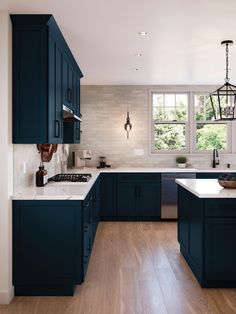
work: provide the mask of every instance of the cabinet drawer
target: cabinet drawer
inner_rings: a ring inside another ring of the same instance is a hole
[[[132,174],[129,173],[125,174],[119,174],[118,177],[118,181],[121,182],[134,182],[140,181],[144,182],[149,181],[147,182],[152,182],[156,183],[159,179],[160,181],[160,174],[148,173],[138,173]]]
[[[227,217],[232,216],[236,216],[236,199],[209,199],[205,200],[205,216],[209,216],[211,217],[218,216]]]

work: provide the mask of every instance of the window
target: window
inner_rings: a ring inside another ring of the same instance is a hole
[[[230,122],[225,122],[215,121],[214,118],[209,95],[200,93],[202,94],[194,94],[194,115],[196,130],[195,143],[195,147],[196,151],[206,151],[211,150],[215,148],[220,150],[229,151],[230,147],[229,135],[230,127]]]
[[[152,153],[160,152],[177,153],[189,153],[202,153],[210,151],[215,148],[227,152],[231,152],[231,142],[232,122],[227,122],[215,121],[214,118],[209,96],[209,93],[177,92],[152,92],[151,97],[152,101],[151,112],[152,123],[151,132],[151,149]]]
[[[153,122],[154,139],[153,144],[153,151],[187,151],[187,132],[188,122],[187,124],[188,116],[188,94],[160,93],[155,93],[152,98],[153,100],[152,114]]]

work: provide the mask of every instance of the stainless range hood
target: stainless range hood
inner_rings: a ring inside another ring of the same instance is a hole
[[[66,106],[64,104],[63,107],[63,118],[65,122],[81,122],[82,120],[81,118],[74,114],[73,110],[72,110]]]

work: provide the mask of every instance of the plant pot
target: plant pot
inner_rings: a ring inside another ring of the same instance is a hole
[[[176,165],[180,168],[186,168],[186,163],[179,163]]]

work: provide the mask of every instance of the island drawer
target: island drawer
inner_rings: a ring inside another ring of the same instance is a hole
[[[225,217],[236,216],[236,198],[234,199],[209,199],[205,200],[205,216],[214,217],[220,216],[221,217]]]

